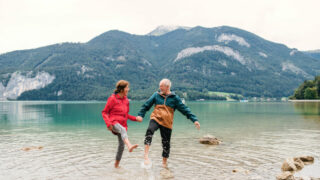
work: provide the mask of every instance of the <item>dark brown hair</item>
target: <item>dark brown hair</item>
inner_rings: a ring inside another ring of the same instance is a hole
[[[116,84],[116,90],[115,88],[114,93],[119,93],[123,91],[126,87],[130,85],[131,84],[127,81],[123,80],[119,80]]]

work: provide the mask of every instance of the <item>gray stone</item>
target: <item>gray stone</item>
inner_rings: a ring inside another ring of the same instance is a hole
[[[288,171],[296,171],[297,169],[297,167],[296,166],[293,158],[287,158],[283,163],[281,169],[283,172]]]
[[[299,157],[295,157],[298,158],[306,165],[312,164],[314,161],[314,157],[310,156],[303,156]]]
[[[312,164],[314,161],[314,157],[310,156],[300,156],[302,157],[288,158],[283,162],[281,169],[283,172],[283,173],[277,176],[277,180],[320,180],[320,178],[308,177],[295,177],[293,176],[295,172],[302,170],[306,164],[307,165]]]
[[[304,168],[304,162],[299,158],[294,158],[294,163],[298,171]]]
[[[293,177],[293,172],[287,171],[284,172],[276,177],[277,180],[295,180],[294,175]]]
[[[284,171],[298,171],[304,168],[304,162],[299,158],[289,158],[285,160],[282,165],[281,170]]]
[[[199,142],[202,144],[214,145],[218,145],[222,142],[219,140],[215,137],[211,135],[205,135],[204,137],[200,138]]]

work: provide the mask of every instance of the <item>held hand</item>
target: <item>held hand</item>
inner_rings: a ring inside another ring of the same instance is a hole
[[[200,123],[197,121],[195,121],[194,124],[197,129],[200,130]]]
[[[109,131],[112,131],[113,127],[113,125],[109,125],[111,126],[107,127]]]
[[[144,119],[140,116],[137,116],[136,119],[138,122],[142,122],[143,120]]]

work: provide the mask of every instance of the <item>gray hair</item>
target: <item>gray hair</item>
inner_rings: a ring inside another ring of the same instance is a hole
[[[164,84],[166,86],[171,87],[171,81],[168,79],[162,79],[159,84],[159,85]]]

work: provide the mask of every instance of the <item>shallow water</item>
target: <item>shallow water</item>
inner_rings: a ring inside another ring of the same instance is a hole
[[[162,151],[160,133],[156,131],[151,148],[150,155],[153,165],[150,169],[140,168],[143,160],[143,143],[145,131],[148,125],[148,114],[142,123],[133,122],[129,121],[129,128],[128,135],[132,143],[137,143],[141,146],[132,153],[125,151],[119,169],[114,169],[113,165],[117,146],[117,137],[108,132],[100,113],[106,102],[0,102],[0,179],[274,179],[280,172],[282,162],[287,158],[302,155],[310,155],[315,157],[315,163],[306,167],[298,175],[320,177],[320,103],[297,103],[279,102],[257,103],[207,102],[187,102],[193,113],[197,115],[201,124],[201,131],[196,130],[192,123],[176,110],[171,145],[171,150],[168,169],[161,168],[161,155]],[[207,134],[214,135],[223,141],[222,145],[212,146],[199,144],[199,138]],[[130,102],[131,114],[135,116],[143,102]],[[22,148],[42,145],[43,149],[22,150]]]

